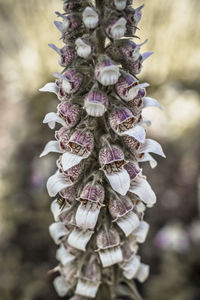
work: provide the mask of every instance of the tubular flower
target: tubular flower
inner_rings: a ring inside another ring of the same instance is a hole
[[[58,247],[55,255],[59,265],[53,270],[57,274],[52,284],[60,297],[68,295],[71,300],[84,300],[97,297],[106,290],[103,286],[110,284],[110,296],[101,294],[100,298],[120,298],[119,291],[127,295],[135,289],[133,279],[143,283],[149,275],[149,266],[141,262],[138,252],[139,244],[145,242],[150,226],[144,219],[146,209],[156,204],[156,196],[141,169],[142,162],[149,162],[153,168],[157,163],[152,154],[166,157],[159,142],[146,137],[145,124],[150,125],[150,121],[143,117],[142,112],[146,107],[161,107],[157,100],[146,95],[147,83],[142,83],[134,76],[140,73],[143,63],[153,52],[140,53],[140,49],[145,42],[137,44],[132,40],[138,27],[143,6],[133,9],[131,0],[83,0],[63,0],[64,13],[55,12],[62,22],[56,20],[55,25],[61,33],[61,38],[64,44],[61,49],[52,44],[48,45],[59,55],[59,64],[65,69],[60,73],[54,73],[56,80],[46,84],[40,91],[54,93],[59,101],[56,112],[48,112],[42,122],[55,130],[55,138],[47,143],[41,155],[45,156],[51,152],[60,153],[56,162],[57,168],[47,181],[47,190],[52,200],[50,207],[54,221],[49,228],[50,235]]]

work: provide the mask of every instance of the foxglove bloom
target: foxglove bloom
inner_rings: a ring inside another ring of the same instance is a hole
[[[52,44],[48,45],[59,54],[59,63],[64,69],[59,73],[54,73],[56,80],[45,85],[40,91],[54,93],[59,101],[56,112],[47,113],[43,122],[55,131],[55,138],[47,143],[41,155],[45,156],[51,152],[60,153],[56,163],[57,168],[47,181],[47,190],[52,200],[50,207],[54,221],[49,228],[49,233],[57,246],[56,257],[58,265],[54,270],[57,275],[52,284],[60,297],[71,296],[70,300],[79,300],[101,298],[120,299],[119,290],[125,295],[132,295],[134,279],[144,283],[149,274],[149,266],[143,263],[138,253],[139,244],[145,242],[150,226],[144,219],[146,209],[156,204],[156,196],[142,170],[142,162],[149,162],[152,168],[158,164],[152,155],[165,156],[159,143],[152,139],[146,138],[145,124],[150,126],[150,122],[142,114],[144,108],[151,107],[162,108],[157,100],[146,95],[147,83],[141,83],[136,76],[141,71],[143,63],[153,52],[140,53],[140,49],[145,42],[137,44],[132,40],[138,27],[143,6],[133,9],[131,0],[97,0],[93,1],[63,0],[64,14],[55,13],[62,20],[54,23],[61,33],[64,45],[61,49]],[[109,285],[110,295],[97,295],[102,291]],[[115,272],[120,275],[115,277]]]

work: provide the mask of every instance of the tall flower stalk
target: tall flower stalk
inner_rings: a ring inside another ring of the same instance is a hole
[[[65,69],[60,73],[55,73],[55,82],[47,83],[40,91],[55,93],[59,101],[56,112],[51,112],[46,115],[43,122],[48,124],[51,129],[55,129],[55,140],[48,142],[41,156],[57,151],[60,155],[57,161],[57,171],[47,180],[47,191],[53,199],[51,207],[55,222],[49,228],[50,234],[58,247],[56,257],[59,263],[54,270],[56,276],[53,283],[59,296],[69,295],[74,300],[91,298],[106,299],[115,299],[121,296],[128,296],[132,299],[140,299],[134,284],[133,278],[143,283],[149,275],[149,266],[141,262],[137,246],[145,241],[150,226],[144,219],[144,214],[147,207],[152,207],[156,201],[156,197],[141,169],[140,163],[148,161],[152,167],[156,167],[156,161],[149,153],[165,156],[159,143],[146,137],[146,131],[143,125],[151,123],[142,116],[142,110],[151,106],[161,108],[157,100],[146,96],[147,83],[140,83],[137,77],[141,70],[144,60],[150,56],[152,52],[141,53],[140,49],[145,42],[137,44],[132,40],[135,36],[141,16],[142,5],[134,10],[131,0],[98,0],[94,1],[64,0],[64,13],[55,12],[62,21],[55,21],[55,25],[61,33],[64,46],[60,49],[52,44],[48,45],[58,53],[59,64]]]

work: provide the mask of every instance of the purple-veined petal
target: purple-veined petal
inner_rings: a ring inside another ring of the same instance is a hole
[[[50,153],[51,152],[62,153],[63,151],[60,147],[60,142],[58,141],[49,141],[46,145],[43,151],[40,156],[41,157],[42,157]]]
[[[39,89],[39,91],[44,92],[51,92],[57,95],[58,91],[58,87],[56,86],[55,82],[52,82],[48,83],[43,87]]]
[[[70,253],[63,245],[62,243],[56,252],[56,259],[61,262],[62,265],[64,266],[75,259],[75,256]]]
[[[62,161],[63,170],[66,171],[74,166],[79,164],[85,157],[73,154],[74,153],[69,152],[65,152],[62,156],[61,163]]]
[[[87,6],[83,12],[83,22],[87,28],[93,29],[97,26],[99,21],[99,17],[95,10],[91,7]]]
[[[123,274],[126,278],[130,280],[131,278],[132,280],[138,271],[140,266],[140,257],[138,256],[134,256],[131,260],[127,262],[122,265],[123,273]]]
[[[148,153],[144,153],[144,156],[143,157],[138,159],[138,162],[149,162],[151,167],[151,168],[155,168],[157,165],[157,161]]]
[[[148,182],[147,183],[146,179],[137,177],[136,180],[135,180],[131,182],[131,186],[129,190],[131,192],[137,195],[147,206],[148,207],[152,207],[156,202],[156,196]]]
[[[116,247],[109,248],[104,250],[101,250],[98,252],[100,257],[101,262],[103,266],[103,267],[107,267],[115,264],[118,263],[122,262],[123,258],[122,252],[120,246],[116,246]]]
[[[58,123],[64,126],[66,126],[66,124],[55,112],[51,112],[47,114],[46,115],[43,121],[44,124],[48,123],[48,126],[51,128],[49,129],[53,129],[55,128],[55,124]]]
[[[123,132],[121,135],[127,135],[132,137],[141,143],[144,143],[146,135],[146,131],[145,130],[142,126],[137,125],[132,128],[128,130]]]
[[[152,139],[146,139],[144,144],[142,144],[139,150],[140,154],[141,153],[151,152],[161,156],[165,158],[167,157],[165,155],[160,144],[156,141]]]
[[[98,204],[94,203],[88,201],[87,204],[81,203],[78,208],[76,214],[76,222],[77,226],[82,228],[83,229],[92,229],[95,227],[98,217],[100,211],[100,207]]]
[[[143,221],[141,221],[140,224],[134,232],[132,233],[138,243],[144,243],[146,239],[149,229],[149,224],[147,222]]]
[[[90,239],[93,233],[94,232],[90,230],[84,231],[78,228],[74,228],[72,232],[70,234],[68,238],[68,244],[73,247],[80,250],[84,251],[86,250],[86,246]]]
[[[95,298],[100,284],[101,283],[97,281],[93,281],[82,278],[79,278],[78,281],[76,288],[75,293],[76,294],[86,297],[93,298]]]
[[[141,263],[138,271],[135,277],[136,277],[137,280],[142,283],[148,278],[149,274],[149,265],[147,265],[143,263]]]
[[[50,235],[54,241],[55,243],[55,244],[59,245],[61,242],[61,238],[67,235],[68,233],[68,231],[66,227],[60,222],[54,222],[56,223],[52,223],[49,227],[49,231]]]
[[[128,173],[124,168],[122,171],[111,174],[106,174],[105,172],[105,175],[107,178],[112,188],[117,192],[122,195],[126,195],[127,191],[128,192],[130,185],[130,178]]]
[[[143,108],[150,107],[156,107],[160,109],[161,111],[162,109],[162,108],[157,100],[153,98],[149,97],[144,97],[143,100]]]
[[[118,226],[119,226],[126,236],[128,236],[139,226],[140,222],[138,217],[135,213],[131,211],[126,215],[118,219],[117,220],[116,222]]]
[[[59,216],[61,212],[60,206],[57,201],[57,200],[56,198],[53,202],[52,200],[51,207],[51,211],[54,217],[54,219],[56,222],[59,221]]]
[[[55,174],[50,177],[49,178],[47,182],[47,189],[50,196],[50,197],[54,197],[59,192],[63,189],[68,187],[72,185],[72,183],[68,181],[67,180],[65,176],[58,171]]]
[[[66,296],[70,288],[70,287],[66,281],[63,276],[58,276],[54,279],[53,284],[53,285],[57,293],[60,297],[62,297]]]

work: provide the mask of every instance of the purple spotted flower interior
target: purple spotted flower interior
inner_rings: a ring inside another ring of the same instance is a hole
[[[63,13],[55,12],[58,18],[54,24],[58,28],[63,45],[61,49],[52,44],[48,44],[58,55],[58,62],[64,69],[54,73],[55,80],[46,84],[40,91],[54,93],[56,98],[55,111],[47,113],[43,121],[50,129],[55,130],[54,139],[48,142],[40,156],[44,156],[52,152],[58,153],[55,172],[47,180],[47,191],[52,198],[51,209],[54,221],[49,228],[49,233],[58,247],[56,254],[58,265],[51,271],[54,275],[53,284],[58,296],[73,300],[100,299],[122,299],[126,295],[128,299],[136,299],[141,299],[135,285],[135,281],[144,282],[149,274],[149,266],[143,262],[138,252],[140,243],[144,243],[149,230],[149,225],[144,219],[145,211],[156,203],[156,196],[142,171],[142,162],[148,162],[153,169],[157,164],[153,155],[165,156],[159,142],[146,137],[146,126],[151,122],[143,117],[143,110],[149,107],[161,108],[157,100],[147,96],[146,90],[149,84],[140,82],[139,75],[145,61],[153,52],[141,53],[141,48],[148,40],[138,42],[134,35],[139,34],[138,29],[142,14],[143,5],[135,8],[131,0],[97,0],[93,1],[63,0]]]

